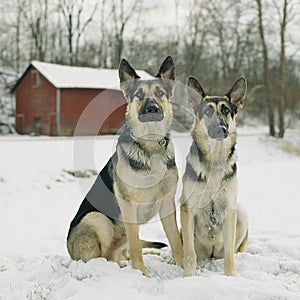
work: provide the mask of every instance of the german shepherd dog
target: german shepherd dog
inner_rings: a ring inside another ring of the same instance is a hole
[[[234,259],[234,252],[243,251],[246,245],[248,234],[248,220],[247,215],[237,203],[237,182],[236,127],[236,116],[238,111],[243,105],[247,87],[245,78],[238,79],[230,90],[223,96],[207,96],[197,79],[191,76],[188,80],[188,95],[189,101],[193,108],[195,116],[192,131],[193,142],[187,157],[186,169],[183,178],[183,189],[181,199],[181,220],[184,258],[183,263],[185,276],[194,276],[196,272],[196,262],[202,259],[213,258],[224,258],[224,274],[229,275],[235,275],[236,271]]]
[[[100,257],[122,264],[122,259],[128,259],[128,249],[133,268],[137,269],[148,275],[142,256],[142,247],[155,247],[160,248],[167,245],[160,243],[145,242],[139,239],[139,224],[147,222],[158,212],[173,254],[177,263],[182,265],[182,244],[176,221],[174,198],[178,179],[178,173],[175,161],[174,149],[169,137],[169,131],[172,120],[172,106],[170,101],[173,95],[174,88],[175,68],[172,58],[168,56],[162,64],[157,75],[152,80],[141,80],[134,70],[124,58],[121,62],[119,68],[120,85],[123,93],[128,102],[126,114],[126,123],[117,143],[116,151],[97,177],[96,181],[84,199],[75,217],[71,223],[67,239],[67,247],[70,255],[73,259],[87,261],[93,258]]]

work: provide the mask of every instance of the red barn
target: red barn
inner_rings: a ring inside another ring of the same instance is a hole
[[[48,63],[36,61],[32,61],[13,89],[16,97],[16,131],[21,134],[66,135],[88,135],[111,133],[116,133],[122,125],[124,121],[126,102],[119,87],[118,69],[102,69],[68,66]],[[136,72],[143,78],[148,79],[152,77],[144,71],[140,70]]]

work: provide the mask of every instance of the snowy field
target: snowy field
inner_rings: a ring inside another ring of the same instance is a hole
[[[162,249],[157,255],[144,253],[145,264],[151,276],[147,279],[138,271],[132,269],[130,264],[123,268],[102,259],[95,259],[87,263],[72,261],[67,254],[65,242],[69,224],[78,208],[84,194],[95,178],[92,171],[99,171],[113,151],[115,144],[115,137],[105,136],[97,139],[83,138],[74,144],[72,138],[60,138],[17,136],[13,137],[5,136],[0,137],[0,235],[1,239],[0,254],[0,299],[102,299],[179,299],[300,299],[300,198],[299,194],[300,182],[300,161],[299,156],[300,134],[290,130],[284,142],[267,137],[265,128],[240,128],[238,139],[239,162],[238,166],[239,188],[239,202],[248,210],[250,225],[249,241],[247,251],[235,255],[238,277],[228,277],[223,275],[223,260],[203,261],[199,267],[198,276],[191,278],[183,278],[183,271],[181,267],[173,265],[169,248]],[[141,227],[141,236],[146,239],[167,242],[159,221],[155,218],[150,223]],[[185,135],[174,133],[174,139],[177,151],[177,160],[181,173],[184,166],[184,158],[189,147],[190,139]],[[74,175],[74,165],[85,176],[79,180]]]

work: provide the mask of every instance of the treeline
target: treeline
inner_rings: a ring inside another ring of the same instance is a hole
[[[187,75],[196,75],[206,88],[208,93],[224,93],[240,75],[246,75],[249,87],[247,97],[247,115],[259,117],[269,124],[270,135],[283,137],[285,128],[289,125],[284,115],[299,116],[300,107],[298,97],[300,85],[300,61],[297,49],[300,44],[293,36],[300,21],[299,16],[300,8],[297,0],[225,0],[221,1],[199,0],[173,0],[157,2],[136,0],[101,0],[97,1],[79,0],[2,0],[0,6],[1,23],[0,28],[0,74],[20,74],[28,65],[31,60],[36,60],[73,65],[109,68],[117,68],[121,58],[125,57],[136,67],[153,73],[166,55],[173,55],[177,66],[177,77],[181,82],[185,82]],[[174,15],[174,22],[165,22]],[[5,85],[9,86],[11,82],[6,80]]]

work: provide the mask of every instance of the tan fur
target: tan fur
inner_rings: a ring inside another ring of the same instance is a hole
[[[232,117],[230,113],[222,115],[222,106],[230,107],[230,100],[238,109],[243,102],[246,86],[243,78],[236,82],[231,91],[231,101],[227,96],[221,97],[205,96],[202,88],[195,78],[191,78],[190,82],[193,89],[189,94],[195,113],[195,118],[192,130],[192,135],[194,142],[194,150],[190,152],[187,158],[187,163],[191,169],[186,172],[183,177],[183,189],[181,199],[181,219],[184,257],[183,262],[185,276],[195,276],[197,261],[209,258],[224,258],[224,274],[232,276],[236,274],[234,255],[237,251],[243,251],[246,245],[248,229],[248,220],[247,215],[237,202],[236,154],[234,150],[236,139],[236,126],[235,121],[236,111]],[[219,139],[210,136],[208,130],[212,123],[226,124],[227,136]],[[201,113],[202,118],[199,118],[198,105],[202,104],[201,109],[205,110],[209,106],[213,109],[213,113],[206,115]],[[196,153],[201,152],[201,157]]]
[[[123,259],[128,259],[128,249],[133,268],[137,269],[148,275],[142,256],[142,246],[154,246],[158,243],[144,242],[139,239],[139,224],[148,222],[155,214],[159,213],[163,227],[170,244],[172,252],[178,264],[182,264],[182,244],[176,221],[176,211],[174,200],[178,178],[178,172],[175,163],[175,156],[173,146],[169,139],[168,134],[172,120],[172,106],[170,101],[173,94],[174,84],[174,64],[172,58],[168,56],[161,66],[158,75],[152,80],[142,81],[125,59],[121,61],[119,70],[120,82],[123,93],[128,101],[126,116],[126,125],[119,139],[114,157],[110,162],[109,174],[113,183],[113,193],[121,212],[118,220],[113,220],[99,212],[88,213],[81,220],[70,232],[67,243],[68,250],[72,258],[87,261],[92,258],[99,257],[104,257],[121,265]],[[158,119],[154,118],[155,112],[145,111],[148,104],[153,105],[154,100],[160,112]],[[142,118],[147,114],[150,119]],[[101,201],[101,194],[98,199]]]
[[[132,102],[128,102],[126,113],[126,120],[130,126],[134,129],[136,137],[146,138],[151,139],[158,139],[162,137],[166,132],[170,126],[172,121],[173,115],[172,107],[171,107],[169,99],[168,99],[165,94],[162,98],[158,99],[164,113],[165,118],[159,122],[140,122],[138,118],[138,114],[145,102],[145,100],[141,100],[135,97]],[[161,86],[157,80],[157,83],[154,83],[149,86],[147,83],[141,82],[138,87],[144,94],[145,99],[150,98],[156,98],[155,93],[156,89]],[[156,147],[155,143],[147,145],[147,147]]]
[[[125,230],[120,222],[113,224],[111,220],[100,212],[92,212],[87,214],[73,230],[67,242],[68,250],[74,260],[80,259],[86,262],[92,258],[103,257],[109,260],[116,262],[121,265],[123,259],[128,259],[124,255],[128,249],[128,244]]]
[[[143,264],[141,246],[138,234],[138,224],[147,222],[151,218],[158,212],[168,239],[170,243],[172,252],[178,264],[182,264],[182,246],[180,237],[176,222],[174,199],[177,184],[178,176],[176,169],[166,170],[165,175],[152,188],[136,188],[129,185],[116,176],[115,181],[115,192],[118,199],[122,214],[123,219],[129,242],[129,249],[130,255],[134,268],[141,270],[144,274],[148,274]],[[152,146],[151,151],[156,147]]]
[[[178,264],[182,264],[182,247],[181,240],[176,222],[176,212],[174,200],[178,178],[177,168],[167,168],[167,161],[174,156],[174,151],[173,146],[170,142],[166,147],[161,143],[162,139],[167,133],[171,125],[173,113],[170,98],[172,96],[174,88],[174,65],[172,60],[169,56],[163,63],[160,68],[158,76],[154,79],[150,81],[134,81],[138,76],[130,66],[125,62],[121,63],[120,71],[121,85],[124,95],[127,96],[128,104],[126,114],[126,121],[132,131],[132,135],[136,138],[143,150],[139,152],[131,152],[136,148],[129,147],[129,149],[117,147],[118,161],[117,172],[114,172],[114,188],[122,214],[123,219],[129,243],[129,250],[132,263],[134,268],[141,270],[146,276],[148,274],[143,262],[141,247],[138,230],[138,224],[147,222],[158,212],[171,247],[172,252]],[[156,122],[140,122],[139,115],[148,99],[152,99],[160,108],[163,113],[163,120]],[[121,151],[132,157],[137,157],[148,169],[135,170],[128,167],[127,157]],[[131,83],[128,79],[128,73],[131,74]],[[127,178],[122,174],[126,169]],[[131,87],[135,88],[133,94]],[[144,95],[139,98],[139,94]]]

